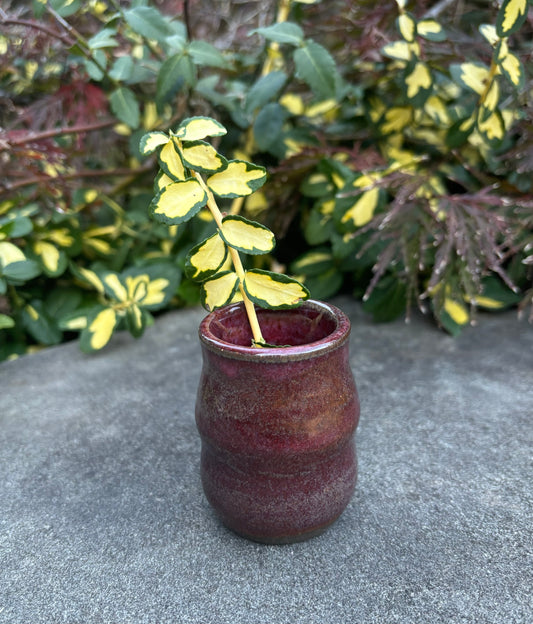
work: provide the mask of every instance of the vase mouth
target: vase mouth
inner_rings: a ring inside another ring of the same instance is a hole
[[[320,301],[308,300],[296,308],[280,310],[256,309],[260,325],[266,342],[277,346],[259,348],[251,346],[252,335],[243,303],[230,304],[209,313],[200,324],[199,335],[202,344],[210,350],[234,359],[280,361],[287,361],[305,359],[339,348],[347,341],[350,331],[350,320],[337,306]]]

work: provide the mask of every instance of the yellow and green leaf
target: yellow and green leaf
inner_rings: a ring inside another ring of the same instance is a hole
[[[525,80],[525,75],[523,66],[519,58],[515,54],[508,52],[499,62],[499,67],[502,73],[516,89],[520,89],[523,87]]]
[[[25,261],[26,257],[23,251],[18,247],[12,243],[4,241],[5,242],[0,242],[0,266],[5,267],[13,263],[18,262]]]
[[[380,49],[383,55],[396,60],[408,62],[414,58],[418,58],[420,51],[420,47],[418,42],[409,43],[405,41],[396,41],[385,45]]]
[[[433,19],[423,19],[418,22],[417,27],[417,34],[422,37],[429,40],[434,41],[444,41],[446,38],[446,33],[440,23]]]
[[[428,98],[432,90],[432,86],[433,82],[431,73],[427,65],[423,61],[418,61],[406,67],[404,78],[407,98],[416,106],[422,106]]]
[[[305,286],[296,280],[288,277],[282,274],[275,273],[258,269],[253,269],[245,272],[244,289],[249,298],[259,306],[271,309],[282,309],[296,307],[303,301],[309,298],[309,291]]]
[[[169,224],[178,224],[186,221],[192,218],[207,202],[207,194],[197,180],[193,179],[175,182],[163,188],[155,197],[150,205],[152,214],[158,221]]]
[[[496,110],[489,115],[484,115],[482,109],[480,109],[476,127],[479,133],[488,144],[492,146],[496,146],[500,144],[504,138],[506,133],[504,120],[500,111]]]
[[[223,219],[220,234],[226,244],[235,249],[244,253],[255,255],[265,254],[271,252],[275,245],[275,237],[271,230],[257,222],[249,220],[237,215],[229,215]]]
[[[167,176],[171,178],[175,181],[184,181],[187,177],[187,173],[184,166],[175,140],[170,140],[164,145],[159,154],[159,161],[161,168]]]
[[[141,155],[146,156],[152,153],[161,146],[169,142],[169,137],[165,133],[157,131],[146,133],[141,139],[139,145],[139,151]]]
[[[113,299],[120,302],[124,302],[128,300],[128,292],[125,286],[122,282],[119,277],[116,273],[108,272],[103,276],[102,281],[104,285],[106,293]]]
[[[500,39],[496,31],[496,27],[491,24],[481,24],[478,29],[480,33],[488,42],[491,46],[495,47],[498,43]]]
[[[88,352],[101,349],[108,343],[118,323],[119,318],[115,310],[109,307],[98,306],[91,314],[88,318],[86,327],[82,330],[80,338],[80,346],[83,351]]]
[[[227,165],[227,161],[208,143],[201,141],[195,141],[183,145],[181,149],[181,155],[184,162],[190,169],[207,173],[212,173],[223,170]]]
[[[508,37],[519,29],[523,24],[527,16],[528,10],[528,0],[503,0],[496,19],[496,30],[499,37]]]
[[[484,93],[489,75],[489,68],[483,64],[478,62],[466,62],[461,64],[452,64],[450,67],[451,74],[455,81],[465,87],[472,90],[480,95]]]
[[[234,160],[228,162],[227,168],[221,172],[214,174],[207,179],[207,184],[211,191],[220,197],[225,198],[232,198],[250,195],[263,185],[266,179],[266,170],[262,167],[254,165],[245,161]]]
[[[417,32],[417,25],[416,21],[411,14],[406,12],[402,12],[397,19],[397,26],[400,33],[404,40],[408,42],[413,42],[416,36]]]
[[[151,317],[145,309],[134,303],[127,308],[126,313],[126,327],[135,338],[139,337],[143,334],[146,327],[147,327],[148,321]]]
[[[222,266],[227,256],[227,248],[224,242],[217,232],[191,249],[186,258],[185,271],[190,278],[199,281],[203,281],[215,275]]]
[[[52,277],[56,277],[63,273],[67,265],[67,257],[65,253],[54,245],[46,241],[37,240],[33,245],[33,251],[40,261],[46,274]]]
[[[100,277],[97,273],[89,269],[82,267],[74,267],[73,270],[75,274],[88,283],[94,287],[99,293],[103,294],[105,290],[105,286]]]
[[[358,195],[352,206],[345,211],[341,219],[341,223],[346,224],[351,223],[357,227],[360,227],[368,223],[373,217],[380,203],[381,194],[379,188],[372,188]]]
[[[213,278],[202,283],[201,294],[202,305],[209,311],[228,304],[233,298],[239,286],[239,279],[236,273],[231,271],[220,273]]]
[[[216,120],[206,117],[198,116],[183,120],[178,127],[175,134],[178,138],[184,141],[195,141],[203,139],[207,137],[213,137],[225,135],[227,132],[226,128]]]

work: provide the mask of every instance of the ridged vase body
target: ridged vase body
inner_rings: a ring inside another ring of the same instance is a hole
[[[265,543],[290,543],[318,535],[342,513],[353,494],[357,476],[357,465],[354,435],[359,416],[359,403],[348,355],[349,320],[337,307],[310,300],[295,310],[257,310],[265,341],[271,344],[288,345],[281,348],[251,348],[251,334],[242,304],[231,305],[210,313],[200,325],[203,365],[196,406],[196,420],[202,443],[201,466],[202,483],[206,497],[225,525],[242,536]]]

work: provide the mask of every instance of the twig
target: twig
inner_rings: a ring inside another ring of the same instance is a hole
[[[423,17],[425,19],[434,19],[437,17],[451,5],[457,0],[441,0],[439,2],[425,13]]]
[[[38,133],[29,134],[18,139],[9,139],[5,140],[5,144],[0,142],[0,151],[8,149],[13,146],[17,146],[50,138],[71,134],[84,133],[98,130],[112,126],[116,124],[117,120],[107,120],[98,123],[76,126],[56,128]]]
[[[3,187],[6,191],[11,192],[20,188],[43,182],[49,182],[64,181],[77,178],[104,177],[131,176],[134,172],[135,175],[151,171],[152,166],[151,162],[149,167],[147,166],[134,170],[130,168],[121,168],[102,170],[80,170],[75,172],[63,174],[56,177],[48,176],[36,176],[24,179],[18,182],[4,184],[0,183],[0,187]]]
[[[31,20],[12,18],[9,17],[6,12],[0,9],[0,23],[7,26],[12,25],[16,25],[39,30],[59,40],[67,46],[71,46],[73,42],[70,38],[66,37],[62,34],[54,31],[41,23]]]

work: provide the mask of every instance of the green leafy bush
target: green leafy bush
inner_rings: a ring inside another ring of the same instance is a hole
[[[112,0],[35,2],[29,5],[8,2],[0,12],[0,167],[0,359],[81,334],[81,347],[88,348],[96,320],[104,309],[111,332],[123,326],[139,336],[157,311],[200,301],[200,290],[185,270],[187,251],[215,233],[216,224],[208,217],[166,227],[150,218],[148,208],[153,196],[152,181],[160,163],[154,154],[140,154],[138,141],[147,132],[168,132],[184,117],[199,115],[217,118],[229,129],[215,148],[233,159],[257,162],[270,174],[263,189],[248,197],[226,198],[221,209],[230,214],[261,221],[273,229],[281,243],[272,254],[253,256],[253,269],[283,271],[286,267],[306,284],[314,298],[327,298],[341,291],[353,291],[376,320],[389,320],[415,305],[431,311],[438,322],[454,335],[471,319],[474,308],[499,309],[514,305],[533,310],[531,273],[533,240],[533,145],[532,82],[526,71],[531,57],[531,12],[527,0],[504,0],[500,8],[465,2],[463,16],[457,16],[448,2],[429,9],[426,2],[379,5],[371,2],[281,0],[278,7],[266,2],[233,5],[222,29],[224,5],[205,13],[201,0],[184,0],[184,14],[170,17],[147,1],[122,5]],[[210,43],[195,34],[208,24],[220,38]]]

